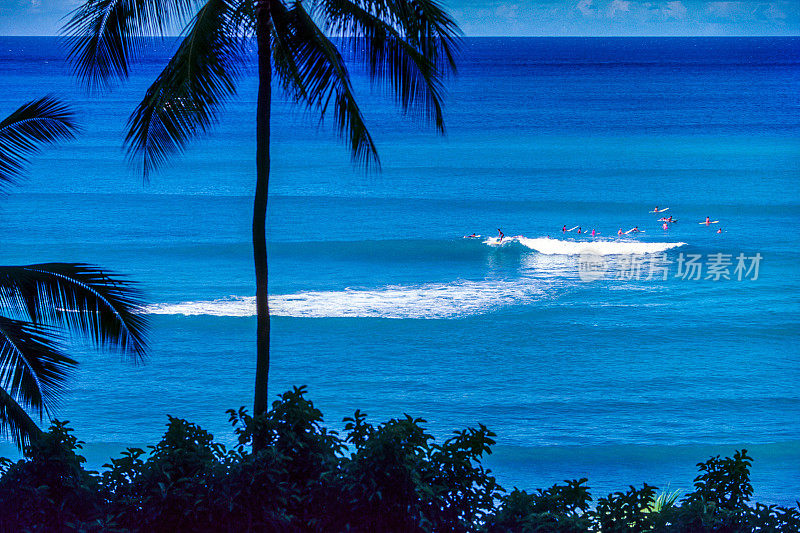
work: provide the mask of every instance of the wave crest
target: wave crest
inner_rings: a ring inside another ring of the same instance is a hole
[[[515,237],[504,240],[502,246],[515,241],[525,247],[547,255],[580,255],[584,253],[592,253],[598,255],[627,255],[660,253],[664,251],[686,245],[684,242],[656,242],[595,240],[591,241],[566,241],[544,237],[536,238]],[[497,238],[487,239],[484,243],[491,246],[498,246]]]

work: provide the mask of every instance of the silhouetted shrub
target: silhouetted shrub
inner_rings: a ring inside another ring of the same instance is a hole
[[[48,432],[25,449],[26,457],[16,462],[0,458],[0,527],[4,531],[39,531],[54,532],[79,530],[90,531],[103,529],[106,492],[95,472],[86,472],[82,465],[86,460],[78,454],[83,444],[72,433],[66,422],[55,421]]]
[[[533,532],[553,532],[563,533],[582,532],[590,530],[592,522],[588,513],[589,503],[592,499],[587,485],[588,479],[584,478],[578,480],[567,480],[565,485],[554,485],[547,489],[537,489],[533,495],[516,489],[503,498],[496,512],[488,518],[485,528],[489,533],[512,532],[526,533]]]
[[[682,532],[800,532],[800,509],[749,503],[753,493],[749,479],[752,460],[743,449],[730,458],[713,457],[700,464],[693,491],[678,502],[673,498],[656,499],[656,488],[646,484],[599,498],[594,509],[587,479],[572,480],[530,493],[516,489],[506,494],[480,462],[495,443],[495,435],[484,426],[463,430],[439,444],[424,428],[424,421],[407,416],[373,426],[359,410],[346,423],[343,436],[322,427],[322,413],[305,397],[305,388],[296,388],[280,396],[266,415],[255,420],[243,409],[228,412],[238,443],[229,450],[205,430],[184,420],[168,417],[167,430],[159,443],[145,450],[130,448],[106,465],[102,474],[84,470],[80,443],[66,423],[54,422],[48,433],[25,450],[25,457],[17,462],[0,461],[0,531],[169,531],[386,532],[498,532],[539,533],[671,531]],[[251,451],[254,440],[262,445],[256,454]]]
[[[646,531],[650,529],[654,518],[651,509],[651,505],[655,499],[656,488],[645,483],[640,490],[632,486],[625,492],[618,492],[611,494],[604,498],[599,498],[594,515],[597,523],[602,531],[611,533],[635,531]]]

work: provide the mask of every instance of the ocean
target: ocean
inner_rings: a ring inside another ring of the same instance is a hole
[[[800,495],[800,278],[800,179],[800,38],[466,38],[457,75],[447,82],[446,137],[437,136],[414,116],[404,116],[385,93],[374,91],[356,64],[353,81],[381,156],[382,171],[357,169],[329,127],[276,92],[273,119],[273,167],[268,224],[273,321],[271,396],[302,384],[333,429],[358,408],[376,423],[406,413],[423,418],[440,441],[457,429],[482,423],[497,433],[497,444],[486,462],[504,486],[531,489],[586,475],[596,497],[643,482],[688,491],[700,460],[746,447],[754,457],[753,480],[759,502],[793,504]],[[0,261],[7,265],[60,260],[97,263],[139,282],[151,314],[150,358],[139,366],[76,341],[72,349],[80,363],[54,415],[73,426],[95,468],[126,446],[154,443],[164,431],[168,413],[200,424],[225,443],[233,440],[224,410],[252,404],[255,328],[250,223],[254,177],[256,80],[252,70],[241,78],[239,96],[226,105],[216,128],[146,182],[126,161],[122,143],[127,117],[167,59],[171,42],[152,45],[125,84],[106,94],[88,94],[75,83],[56,38],[0,38],[0,113],[3,117],[25,102],[51,92],[75,107],[82,130],[76,139],[36,155],[27,180],[0,201]],[[13,446],[2,444],[0,455],[13,455]],[[663,229],[659,215],[677,221]],[[498,228],[509,238],[497,244]],[[637,226],[642,232],[616,235]]]

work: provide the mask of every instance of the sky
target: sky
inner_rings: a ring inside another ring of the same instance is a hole
[[[749,0],[727,1],[690,0],[440,0],[459,23],[466,36],[727,36],[800,35],[800,0]],[[57,35],[65,17],[81,0],[0,0],[0,35]]]

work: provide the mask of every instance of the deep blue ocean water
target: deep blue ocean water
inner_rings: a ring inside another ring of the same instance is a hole
[[[690,489],[696,462],[746,446],[751,451],[757,499],[788,504],[800,497],[800,302],[800,225],[800,38],[694,39],[466,39],[458,76],[448,83],[446,138],[401,115],[389,99],[371,92],[362,74],[354,75],[366,117],[380,149],[382,173],[357,170],[328,127],[276,94],[269,228],[273,305],[272,394],[303,383],[333,428],[359,407],[376,422],[407,413],[425,418],[435,436],[482,422],[498,433],[496,451],[488,461],[504,485],[532,488],[586,475],[597,496],[643,481],[672,489]],[[126,163],[121,145],[127,117],[168,55],[170,44],[154,45],[127,83],[109,94],[87,95],[73,82],[56,39],[0,37],[0,113],[4,116],[26,101],[48,93],[60,94],[78,110],[83,131],[75,140],[37,155],[28,180],[0,202],[0,262],[11,264],[64,260],[96,262],[141,282],[152,315],[151,358],[139,366],[76,345],[81,364],[55,414],[71,422],[95,467],[124,446],[151,443],[163,432],[167,413],[200,423],[226,442],[231,438],[224,409],[251,404],[255,328],[249,224],[253,183],[255,77],[243,77],[239,97],[227,105],[219,126],[146,184]],[[597,251],[607,274],[600,280],[584,281],[582,256],[561,254],[585,248]],[[730,256],[729,280],[706,279],[710,254]],[[700,280],[679,277],[678,262],[699,254],[704,269]],[[496,236],[497,228],[518,239],[497,247],[462,235]],[[650,210],[665,206],[678,222],[665,231]],[[564,224],[601,232],[596,239],[560,231]],[[760,253],[759,273],[735,270],[741,253],[747,270]],[[617,230],[636,226],[645,232],[617,239]],[[719,224],[700,226],[707,215]]]

